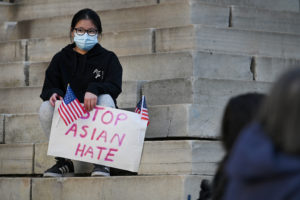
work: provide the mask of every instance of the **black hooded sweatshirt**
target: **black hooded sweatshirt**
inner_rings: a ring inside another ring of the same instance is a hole
[[[44,101],[49,100],[53,93],[56,93],[61,96],[64,97],[68,83],[69,84],[79,101],[83,104],[85,92],[90,92],[98,96],[102,94],[110,94],[116,104],[116,99],[122,90],[122,67],[117,57],[114,53],[103,48],[100,44],[96,44],[93,48],[84,55],[82,55],[74,51],[75,43],[68,45],[55,55],[46,71],[45,79],[41,95],[40,96]]]

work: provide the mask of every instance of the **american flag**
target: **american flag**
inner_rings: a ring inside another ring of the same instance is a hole
[[[148,122],[147,125],[148,127],[149,123],[149,119],[148,110],[147,108],[145,96],[143,95],[141,100],[139,102],[136,107],[135,112],[141,115],[141,119],[144,120],[146,120]]]
[[[58,109],[59,114],[67,126],[74,121],[83,116],[86,112],[84,108],[76,97],[70,86],[68,84],[67,90],[65,96]]]

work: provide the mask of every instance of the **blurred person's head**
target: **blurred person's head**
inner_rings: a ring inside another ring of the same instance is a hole
[[[256,93],[250,93],[237,96],[230,99],[226,106],[223,117],[221,131],[221,135],[223,144],[226,151],[229,152],[233,146],[238,136],[242,129],[252,121],[258,112],[263,99],[264,99],[265,95]]]
[[[267,135],[269,135],[272,141],[279,150],[291,154],[296,154],[300,155],[300,68],[290,70],[282,75],[276,83],[274,84],[269,96],[264,103],[261,109],[258,119]]]

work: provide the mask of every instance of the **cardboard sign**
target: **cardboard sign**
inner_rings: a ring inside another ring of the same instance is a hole
[[[97,164],[137,172],[139,167],[147,124],[146,120],[141,120],[141,116],[136,113],[118,109],[97,106],[90,112],[81,118],[66,126],[58,113],[58,108],[61,102],[62,101],[57,101],[55,107],[52,124],[48,149],[48,155],[60,157]]]

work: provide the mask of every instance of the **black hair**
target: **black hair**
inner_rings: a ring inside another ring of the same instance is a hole
[[[262,104],[265,98],[265,94],[253,93],[246,94],[240,95],[231,98],[227,104],[223,116],[221,131],[221,134],[223,145],[226,151],[224,157],[221,162],[220,162],[212,183],[212,200],[219,200],[223,199],[228,180],[227,176],[224,172],[225,166],[230,155],[231,150],[234,146],[235,142],[243,129],[256,118]]]
[[[221,134],[223,145],[226,151],[230,152],[239,134],[245,126],[249,124],[254,118],[258,113],[261,104],[263,99],[264,99],[265,95],[256,93],[249,93],[247,94],[241,95],[231,98],[226,106],[222,121]]]
[[[94,10],[87,8],[86,8],[79,11],[74,15],[71,23],[70,36],[71,38],[71,33],[74,29],[76,25],[80,20],[87,19],[91,20],[96,27],[98,32],[98,35],[102,36],[102,26],[101,21],[99,16]]]
[[[292,69],[282,75],[275,83],[272,88],[269,96],[262,107],[258,119],[265,133],[269,136],[271,140],[274,144],[278,151],[282,151],[289,154],[300,155],[300,132],[299,134],[300,126],[300,67]]]

